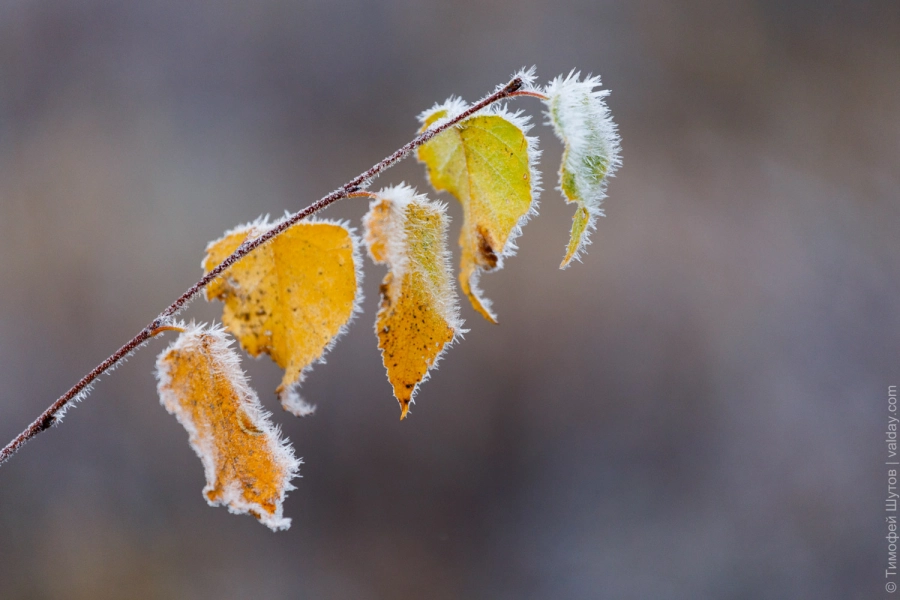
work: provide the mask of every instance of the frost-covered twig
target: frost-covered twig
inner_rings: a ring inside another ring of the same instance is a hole
[[[98,377],[116,366],[131,353],[158,333],[171,329],[170,320],[189,302],[212,281],[228,268],[254,250],[285,231],[293,225],[339,200],[350,196],[366,187],[370,181],[411,153],[436,135],[495,102],[517,95],[525,83],[522,76],[516,76],[508,83],[452,118],[422,133],[395,152],[342,186],[304,209],[283,219],[261,236],[245,242],[233,253],[191,287],[133,338],[91,371],[49,407],[29,426],[0,451],[0,466],[6,461],[23,445],[38,434],[54,425],[69,406],[80,398]]]

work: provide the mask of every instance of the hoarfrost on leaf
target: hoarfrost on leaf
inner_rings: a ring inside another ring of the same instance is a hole
[[[600,89],[600,76],[588,76],[582,81],[579,72],[572,71],[568,76],[558,76],[545,87],[549,120],[556,134],[565,145],[563,159],[559,174],[560,178],[559,188],[568,202],[579,205],[573,219],[572,229],[561,268],[567,267],[573,259],[578,260],[581,252],[589,242],[589,233],[595,229],[596,218],[603,215],[601,204],[606,195],[607,180],[620,165],[620,139],[604,99],[610,92]]]
[[[417,159],[426,165],[429,181],[436,190],[448,191],[462,203],[464,217],[460,236],[461,258],[460,286],[475,309],[490,321],[496,323],[490,304],[477,287],[482,272],[501,269],[505,258],[515,253],[515,240],[527,220],[536,213],[537,200],[540,190],[540,174],[536,167],[539,156],[536,139],[527,135],[530,128],[529,119],[520,112],[510,112],[504,107],[495,105],[461,121],[454,127],[444,131],[420,147],[417,152]],[[419,115],[423,130],[459,115],[467,105],[456,97]]]
[[[266,352],[286,372],[277,392],[284,409],[298,416],[308,415],[315,409],[299,396],[297,389],[311,365],[322,360],[358,309],[362,297],[360,285],[362,278],[358,239],[346,225],[336,222],[308,220],[296,224],[230,267],[208,285],[206,292],[207,300],[218,299],[224,302],[223,323],[252,357]],[[207,273],[238,248],[245,239],[260,236],[271,226],[264,220],[258,220],[225,233],[223,237],[209,244],[203,266]]]
[[[190,444],[203,463],[206,481],[203,493],[209,504],[226,506],[231,513],[252,515],[274,531],[290,527],[290,519],[283,517],[283,503],[286,492],[294,488],[290,482],[297,474],[300,461],[294,457],[292,448],[270,421],[241,369],[238,355],[231,347],[232,342],[221,327],[207,328],[192,324],[157,359],[158,392],[163,405],[188,431]]]
[[[381,286],[382,303],[376,319],[376,331],[384,365],[395,395],[401,407],[401,419],[405,418],[419,384],[425,381],[446,347],[462,332],[457,299],[451,284],[450,263],[446,233],[448,220],[445,205],[431,201],[408,186],[402,184],[384,189],[377,193],[364,220],[366,245],[374,262],[388,265],[389,270]]]

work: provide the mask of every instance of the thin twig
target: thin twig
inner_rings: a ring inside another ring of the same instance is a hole
[[[336,201],[360,191],[367,183],[410,154],[414,150],[438,134],[493,103],[512,96],[524,85],[520,77],[516,77],[503,87],[474,104],[457,116],[438,126],[425,131],[389,156],[331,193],[302,210],[286,218],[257,238],[246,241],[236,250],[185,292],[133,338],[91,371],[40,415],[32,424],[13,439],[0,453],[0,465],[7,461],[19,448],[36,435],[49,428],[57,421],[57,414],[66,407],[98,377],[118,364],[124,358],[156,334],[170,327],[169,320],[212,281],[228,268],[254,250],[305,218],[325,208]]]

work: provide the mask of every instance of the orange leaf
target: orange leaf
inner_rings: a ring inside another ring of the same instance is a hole
[[[203,464],[207,483],[203,492],[210,506],[224,505],[233,513],[251,514],[273,530],[288,529],[291,520],[282,516],[282,506],[286,491],[294,489],[290,482],[297,473],[299,462],[294,456],[292,449],[270,422],[240,367],[238,355],[230,348],[231,342],[221,328],[206,329],[192,324],[172,345],[159,355],[157,362],[158,391],[163,405],[188,430],[190,443]]]
[[[225,302],[222,320],[244,349],[254,357],[266,352],[286,372],[277,392],[284,408],[297,416],[309,414],[315,409],[302,400],[296,390],[310,366],[320,359],[344,330],[360,301],[357,240],[343,224],[318,221],[304,221],[293,226],[233,265],[206,287],[207,299],[219,299]],[[234,229],[208,245],[203,267],[208,272],[234,251],[245,239],[259,236],[270,226],[263,220]]]
[[[458,303],[452,287],[446,239],[447,219],[444,206],[430,201],[406,185],[383,189],[376,196],[365,219],[366,234],[365,239],[374,262],[387,264],[390,269],[381,286],[382,300],[376,323],[376,330],[384,364],[395,395],[401,406],[401,419],[405,417],[419,384],[427,378],[428,371],[435,365],[446,344],[451,343],[460,332],[462,323],[458,316]]]

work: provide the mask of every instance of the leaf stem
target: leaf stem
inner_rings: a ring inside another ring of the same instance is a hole
[[[519,90],[509,94],[509,97],[518,97],[525,96],[537,98],[545,101],[549,100],[549,96],[539,92],[523,90]]]
[[[493,103],[518,94],[524,82],[517,76],[508,83],[474,104],[457,116],[440,125],[425,131],[387,157],[345,184],[302,210],[283,219],[259,237],[246,241],[236,250],[186,291],[133,338],[98,365],[51,405],[32,423],[0,451],[0,466],[4,463],[25,443],[57,422],[59,413],[64,410],[101,375],[117,365],[127,356],[159,332],[176,329],[169,321],[189,302],[213,280],[229,267],[257,248],[283,232],[293,225],[337,201],[362,191],[370,181],[398,162],[410,155],[414,150],[438,134]]]
[[[373,193],[366,190],[362,190],[354,192],[347,194],[346,198],[368,198],[373,199],[377,198],[377,195]]]
[[[179,326],[173,325],[163,325],[150,332],[150,336],[154,337],[160,333],[168,331],[176,331],[182,333],[186,332],[185,328]]]

